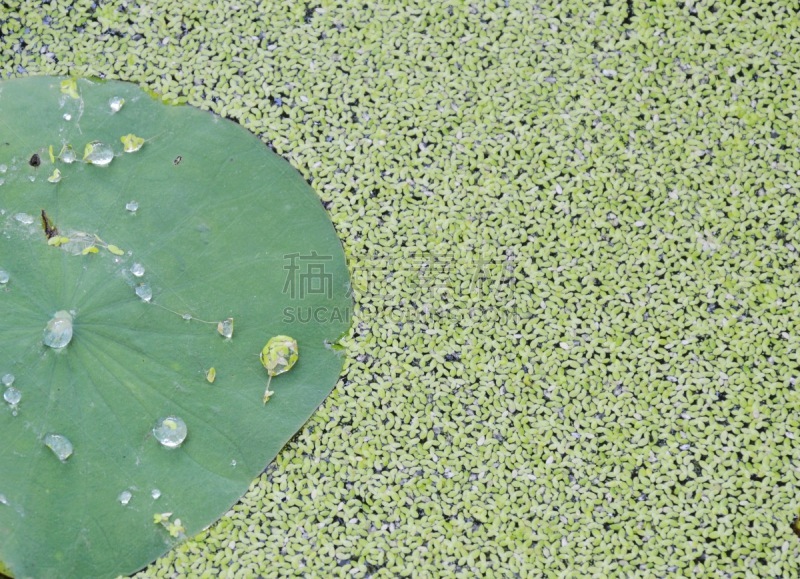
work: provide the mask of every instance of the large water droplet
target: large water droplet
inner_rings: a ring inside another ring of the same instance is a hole
[[[12,386],[15,380],[15,376],[14,375],[10,373],[5,373],[7,374],[3,375],[1,380],[3,385],[7,387],[8,387]]]
[[[3,397],[6,402],[13,407],[16,407],[21,400],[22,394],[19,390],[13,387],[8,387],[5,391]]]
[[[65,163],[70,164],[74,163],[77,159],[77,155],[71,146],[66,146],[62,151],[59,156],[60,160]]]
[[[108,102],[110,109],[114,112],[118,112],[122,108],[125,103],[125,99],[119,96],[115,96],[110,98]]]
[[[156,439],[164,446],[170,448],[174,448],[180,446],[187,436],[187,427],[184,421],[176,416],[172,415],[159,419],[153,429],[153,433]]]
[[[155,488],[151,490],[151,495],[154,500],[156,500],[161,497],[161,492],[159,489]]]
[[[114,157],[114,153],[110,146],[99,141],[95,141],[86,145],[84,155],[84,160],[94,165],[103,166],[110,164]]]
[[[34,217],[26,213],[17,213],[14,217],[17,221],[23,224],[28,225],[32,224],[34,221]]]
[[[133,264],[130,269],[130,271],[134,276],[139,277],[143,276],[145,272],[145,269],[143,265],[139,263],[133,263]]]
[[[125,208],[130,212],[134,213],[138,210],[139,206],[138,202],[134,201],[131,201],[126,204]]]
[[[0,269],[0,285],[4,285],[5,284],[9,281],[10,277],[8,273],[4,270]]]
[[[233,334],[234,328],[234,322],[233,318],[228,318],[218,323],[217,329],[219,334],[226,338],[231,338]]]
[[[127,490],[123,490],[118,496],[118,501],[123,505],[127,505],[130,501],[132,497],[132,493]]]
[[[297,361],[299,356],[297,341],[290,337],[281,335],[271,338],[264,347],[259,358],[271,377],[275,376],[283,373],[291,369]]]
[[[65,310],[57,311],[52,319],[48,322],[44,332],[43,343],[49,347],[58,349],[66,346],[71,340],[73,334],[72,321],[72,315]]]
[[[145,302],[149,302],[152,298],[153,295],[152,290],[148,284],[143,283],[136,286],[135,291],[136,295]]]
[[[58,457],[60,461],[64,462],[73,454],[73,447],[71,442],[65,436],[58,434],[47,434],[44,440],[46,446],[52,450],[54,454]]]

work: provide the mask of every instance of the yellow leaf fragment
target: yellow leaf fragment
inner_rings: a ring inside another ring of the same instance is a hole
[[[130,153],[140,150],[146,140],[133,134],[129,134],[120,138],[121,143],[122,142],[125,152]]]
[[[49,156],[51,163],[55,163],[55,159],[54,150],[52,145],[50,145],[48,149]]]
[[[120,256],[124,255],[124,251],[115,245],[111,244],[110,243],[107,247],[108,251],[115,255]]]

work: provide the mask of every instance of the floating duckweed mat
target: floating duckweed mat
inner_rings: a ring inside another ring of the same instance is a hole
[[[3,75],[82,73],[134,80],[172,100],[183,100],[239,121],[294,164],[324,199],[350,259],[358,301],[344,375],[327,401],[224,519],[143,571],[141,577],[223,575],[393,577],[411,570],[422,576],[671,576],[797,576],[800,540],[791,527],[800,507],[800,419],[798,415],[798,209],[800,57],[796,3],[620,0],[300,2],[73,2],[21,3],[0,18]]]
[[[348,326],[348,276],[341,245],[316,195],[287,163],[236,124],[190,107],[165,105],[131,84],[41,77],[0,82],[0,372],[4,399],[0,413],[0,557],[17,577],[97,577],[133,572],[218,519],[240,496],[330,391],[343,363],[332,345]],[[272,382],[269,403],[261,401],[270,376],[258,358],[269,339],[287,334],[294,340],[292,360],[273,355],[273,365],[295,364]],[[286,313],[302,305],[316,314],[303,321]]]

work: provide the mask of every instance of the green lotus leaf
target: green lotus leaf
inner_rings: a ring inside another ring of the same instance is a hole
[[[101,577],[132,573],[218,519],[234,503],[331,391],[343,362],[332,344],[349,326],[349,278],[341,245],[316,195],[295,170],[240,126],[211,114],[184,106],[167,106],[131,84],[42,77],[0,82],[0,377],[0,442],[0,560],[17,577]],[[261,401],[268,377],[259,359],[267,340],[282,334],[296,339],[301,354],[294,368],[272,384],[274,394],[266,405]]]

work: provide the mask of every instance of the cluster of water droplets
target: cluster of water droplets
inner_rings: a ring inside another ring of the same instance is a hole
[[[126,506],[129,504],[134,497],[134,493],[138,490],[134,485],[120,492],[117,497],[117,500],[121,505]],[[161,495],[161,491],[157,488],[153,488],[150,492],[150,496],[154,501],[159,499]]]
[[[16,388],[13,385],[15,381],[15,376],[10,373],[5,373],[0,380],[5,388],[3,395],[4,401],[11,407],[12,415],[16,416],[18,412],[18,406],[23,394]]]
[[[57,350],[64,349],[72,341],[74,312],[60,310],[46,323],[42,340],[44,345]],[[152,429],[153,436],[160,445],[172,449],[180,447],[188,435],[187,425],[183,419],[173,414],[158,419]],[[93,141],[85,146],[83,161],[92,165],[103,166],[109,165],[115,157],[112,147],[100,141]],[[51,432],[44,436],[43,442],[63,464],[74,454],[73,444],[65,435]],[[153,295],[152,287],[143,279],[146,271],[142,263],[134,261],[126,271],[133,277],[132,284],[136,296],[144,302],[151,302]],[[14,386],[15,376],[7,372],[0,380],[4,388],[3,399],[10,407],[15,417],[23,394]],[[187,313],[172,312],[189,321],[195,320],[210,324],[216,324],[218,333],[229,340],[233,334],[233,317],[217,322],[207,322]],[[56,156],[58,160],[66,164],[78,162],[79,158],[72,146],[63,141],[61,150]],[[35,224],[36,218],[28,213],[18,212],[12,218],[21,225],[29,226]],[[107,102],[112,114],[120,111],[126,102],[123,98],[114,96]],[[116,499],[124,506],[129,504],[134,495],[131,488],[120,492]],[[77,114],[76,123],[80,120],[83,104],[82,98],[78,109],[61,115],[67,123],[73,120],[73,114]],[[132,200],[125,204],[125,210],[134,215],[139,209],[139,202]],[[0,267],[0,289],[9,282],[10,275]],[[154,501],[161,497],[160,489],[154,488],[149,492]],[[0,493],[0,505],[9,504],[5,496]],[[0,165],[0,175],[5,174],[9,168],[5,165]],[[94,241],[88,235],[86,239],[78,239],[86,244]],[[234,459],[230,466],[237,466]],[[0,177],[0,186],[5,182]],[[64,98],[62,105],[69,101]]]

